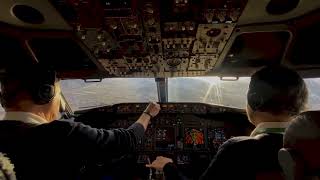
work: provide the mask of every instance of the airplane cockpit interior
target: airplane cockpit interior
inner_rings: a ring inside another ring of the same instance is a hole
[[[159,102],[161,109],[159,115],[152,120],[144,139],[134,153],[114,160],[112,165],[98,164],[94,167],[87,167],[84,174],[95,179],[131,179],[142,180],[163,178],[161,172],[146,168],[145,164],[152,162],[157,156],[162,155],[172,158],[183,173],[191,179],[197,179],[205,169],[221,144],[232,137],[249,135],[253,128],[246,115],[246,95],[251,74],[265,66],[281,64],[296,70],[305,80],[310,92],[308,108],[320,111],[320,61],[319,57],[320,27],[320,1],[312,0],[156,0],[0,0],[0,76],[4,75],[8,65],[22,66],[29,62],[41,62],[49,64],[55,68],[61,81],[62,91],[67,107],[64,116],[95,127],[109,129],[129,127],[141,114],[150,101]]]

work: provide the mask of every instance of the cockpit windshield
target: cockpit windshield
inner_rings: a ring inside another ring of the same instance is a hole
[[[87,83],[82,80],[62,80],[61,85],[62,91],[72,110],[74,111],[84,109],[88,109],[101,106],[107,105],[111,105],[119,103],[137,102],[141,102],[158,101],[157,90],[156,84],[154,78],[110,78],[108,79],[104,79],[100,82],[93,82]]]
[[[104,79],[100,82],[86,83],[82,80],[62,80],[62,89],[65,96],[73,111],[74,111],[107,105],[111,105],[119,103],[138,102],[158,101],[158,91],[155,79],[153,78],[112,78],[108,79]],[[238,108],[245,109],[246,105],[246,94],[250,80],[250,77],[244,77],[234,81],[228,81],[222,80],[218,77],[181,77],[177,78],[168,78],[168,102],[192,102],[214,104]],[[309,99],[308,108],[311,110],[320,110],[320,90],[320,78],[314,78],[312,79],[305,79],[309,90]]]
[[[245,96],[247,92],[250,78],[244,77],[239,79],[235,81],[224,81],[217,77],[191,77],[189,78],[173,78],[168,80],[169,96],[169,102],[192,102],[212,104],[227,106],[244,109],[246,105],[246,100]]]

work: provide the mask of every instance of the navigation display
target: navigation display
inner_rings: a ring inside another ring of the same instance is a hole
[[[173,149],[175,146],[175,133],[174,128],[170,128],[168,127],[166,128],[157,128],[155,133],[156,147],[157,150],[166,150]]]
[[[213,150],[217,150],[221,144],[223,144],[226,140],[224,129],[225,128],[214,128],[212,129],[208,129],[208,134],[209,148]]]

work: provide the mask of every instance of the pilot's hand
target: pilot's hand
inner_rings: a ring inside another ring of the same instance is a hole
[[[158,156],[151,164],[147,164],[146,167],[151,168],[153,168],[157,170],[162,171],[165,165],[169,163],[173,163],[173,160],[172,159],[161,156]]]
[[[147,107],[144,112],[148,114],[152,117],[153,117],[157,116],[160,110],[161,110],[160,105],[154,102],[151,102]]]

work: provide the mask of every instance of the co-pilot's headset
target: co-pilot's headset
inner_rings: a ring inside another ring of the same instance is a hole
[[[296,154],[293,150],[284,148],[283,148],[279,150],[278,155],[278,160],[281,167],[285,176],[285,179],[288,180],[298,180],[301,176],[299,178],[299,174],[303,173],[301,168],[303,167],[303,165],[301,166],[301,159]]]
[[[295,151],[296,150],[285,148],[283,148],[279,150],[278,155],[278,159],[279,163],[282,168],[286,180],[301,180],[307,177],[320,177],[320,172],[319,170],[315,170],[314,172],[307,171],[304,159],[303,159],[302,155]]]
[[[28,90],[35,104],[42,105],[46,104],[52,101],[56,94],[55,89],[55,83],[57,79],[55,71],[49,68],[40,65],[36,65],[28,72],[19,72],[15,74],[16,78],[20,81],[19,85],[9,92],[8,93],[6,89],[5,92],[1,92],[0,100],[3,107],[6,107],[7,103],[5,100],[7,99],[14,98],[16,95],[22,88]],[[8,77],[12,74],[8,73]],[[7,78],[10,79],[10,77]]]

